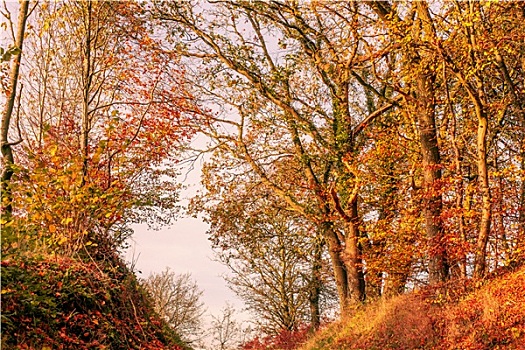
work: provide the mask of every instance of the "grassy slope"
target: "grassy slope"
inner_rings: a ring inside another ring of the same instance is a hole
[[[2,286],[1,318],[2,322],[2,349],[185,349],[179,338],[155,315],[148,299],[132,273],[121,262],[104,264],[80,261],[61,257],[31,258],[19,257],[3,257],[1,266]]]
[[[505,349],[525,349],[525,266],[490,279],[483,283],[469,282],[468,287],[463,284],[461,288],[449,289],[449,294],[440,301],[432,300],[422,292],[399,296],[386,301],[381,301],[367,305],[355,311],[353,315],[322,330],[302,348],[302,350],[327,349],[368,349],[456,349],[460,350]]]

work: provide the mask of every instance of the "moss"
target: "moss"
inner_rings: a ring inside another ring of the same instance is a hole
[[[106,263],[84,262],[62,257],[31,257],[14,256],[2,259],[2,349],[41,349],[47,347],[57,349],[189,349],[180,339],[154,312],[147,295],[137,281],[135,275],[120,262]]]

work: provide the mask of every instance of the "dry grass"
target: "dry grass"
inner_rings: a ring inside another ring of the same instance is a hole
[[[458,285],[456,290],[451,291],[455,298],[447,302],[435,303],[422,293],[403,295],[386,300],[381,300],[359,308],[342,320],[327,327],[314,336],[301,350],[308,350],[397,349],[479,350],[492,349],[525,350],[525,267],[512,272],[503,274],[483,283],[465,289]],[[469,292],[458,293],[458,290],[470,290]]]
[[[525,267],[515,272],[496,278],[472,293],[465,296],[459,303],[445,306],[441,312],[444,324],[441,342],[443,349],[525,349]]]
[[[415,349],[430,341],[434,334],[433,320],[431,316],[434,306],[422,300],[418,295],[403,295],[386,300],[382,300],[358,309],[351,315],[323,330],[303,348],[306,349],[388,349]]]

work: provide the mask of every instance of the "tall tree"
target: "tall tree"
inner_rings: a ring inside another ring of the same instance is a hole
[[[3,170],[1,176],[1,194],[2,218],[3,224],[11,220],[12,209],[12,192],[10,186],[11,179],[14,173],[14,166],[15,162],[13,154],[12,146],[22,141],[11,142],[9,138],[9,134],[14,107],[18,91],[18,86],[20,67],[26,26],[29,10],[29,1],[21,1],[17,19],[16,27],[9,17],[8,20],[13,37],[13,45],[4,52],[2,52],[2,61],[6,60],[11,63],[11,67],[6,88],[2,93],[6,95],[6,102],[3,108],[2,113],[0,136],[0,142],[2,157]],[[10,16],[6,6],[6,16]]]
[[[407,89],[398,89],[404,97],[404,107],[407,112],[413,114],[417,120],[422,158],[425,198],[424,210],[426,235],[428,240],[429,266],[429,279],[431,283],[444,281],[448,275],[448,265],[445,246],[443,240],[444,234],[441,216],[443,206],[441,193],[439,189],[442,175],[442,166],[436,124],[436,72],[433,67],[434,57],[425,47],[425,42],[432,39],[434,33],[426,2],[415,2],[409,5],[408,12],[403,19],[396,9],[387,1],[374,1],[368,3],[391,36],[392,42],[397,43],[405,65],[403,78],[408,82]]]
[[[175,181],[176,171],[165,166],[166,162],[176,162],[182,145],[190,138],[191,130],[185,125],[192,111],[191,96],[186,92],[175,54],[162,49],[160,43],[154,40],[154,25],[146,20],[138,3],[90,2],[42,2],[37,7],[27,44],[27,56],[20,66],[27,95],[23,96],[20,112],[21,128],[24,140],[17,158],[21,168],[12,189],[21,195],[15,197],[20,210],[16,213],[18,231],[16,239],[31,237],[38,245],[59,248],[67,253],[78,252],[88,244],[101,254],[108,246],[117,247],[130,234],[129,223],[142,221],[157,225],[174,219],[178,186]]]
[[[359,152],[358,141],[366,125],[393,107],[396,102],[382,95],[371,97],[368,102],[361,100],[366,82],[355,77],[354,66],[359,62],[359,32],[346,30],[347,20],[343,15],[340,23],[331,24],[332,13],[341,12],[351,18],[355,9],[353,4],[337,4],[327,13],[320,4],[305,5],[280,2],[225,2],[205,8],[189,3],[157,3],[155,10],[156,16],[173,29],[189,35],[191,40],[180,46],[182,54],[204,63],[200,76],[211,80],[203,85],[200,93],[217,99],[236,110],[237,117],[219,116],[211,118],[209,128],[202,130],[217,142],[218,146],[230,151],[233,157],[244,163],[293,210],[317,225],[327,242],[342,308],[365,298],[365,283],[360,239],[364,238],[364,233],[360,231],[360,218],[358,210],[359,176],[355,157]],[[271,160],[288,154],[300,178],[294,184],[270,172]],[[275,55],[276,42],[287,53],[283,56]],[[259,147],[263,141],[266,145],[263,152]]]
[[[201,102],[210,106],[207,123],[199,125],[199,130],[211,139],[210,148],[215,152],[205,178],[219,186],[247,179],[269,191],[322,236],[326,242],[343,312],[350,303],[372,296],[401,292],[410,284],[440,284],[453,276],[482,276],[489,270],[518,258],[523,242],[523,108],[522,103],[523,51],[522,9],[514,3],[494,4],[490,2],[406,2],[266,2],[222,1],[203,5],[187,3],[153,3],[150,9],[165,26],[177,48],[195,70],[191,78]]]
[[[222,163],[215,162],[206,166],[204,179],[207,189],[206,195],[193,199],[194,212],[204,212],[206,219],[210,224],[210,239],[220,261],[230,268],[232,275],[227,278],[231,288],[244,300],[250,311],[254,314],[261,329],[268,334],[277,334],[284,330],[294,331],[308,323],[313,330],[319,327],[322,314],[333,311],[329,309],[331,298],[331,280],[326,278],[324,240],[304,219],[285,209],[285,204],[261,183],[252,182],[248,174],[239,174],[235,181],[223,182],[221,173]]]

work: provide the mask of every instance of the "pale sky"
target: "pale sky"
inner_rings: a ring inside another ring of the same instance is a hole
[[[189,272],[203,292],[203,301],[207,309],[207,322],[211,321],[210,314],[218,316],[227,302],[233,305],[238,312],[236,319],[244,321],[249,319],[249,315],[242,311],[244,307],[243,303],[227,286],[225,281],[221,276],[228,273],[228,269],[223,265],[213,259],[213,251],[206,235],[209,226],[200,219],[188,217],[182,217],[170,227],[165,228],[159,231],[148,230],[147,225],[133,225],[135,232],[130,243],[131,247],[125,252],[125,260],[130,263],[134,260],[136,274],[140,277],[146,278],[151,272],[161,272],[167,267],[178,274]],[[201,170],[199,162],[187,176],[181,176],[188,188],[181,193],[181,204],[183,204],[201,188],[200,181]]]
[[[128,262],[136,260],[135,269],[141,272],[136,274],[140,277],[146,277],[152,272],[160,272],[168,267],[177,274],[189,272],[200,288],[204,291],[203,300],[211,314],[217,314],[227,301],[237,304],[235,296],[228,288],[221,274],[227,273],[227,269],[217,262],[212,260],[213,254],[205,233],[208,226],[199,219],[183,218],[176,222],[172,227],[157,231],[148,230],[145,225],[134,225],[135,233],[131,243],[132,247],[127,251],[126,258]]]

